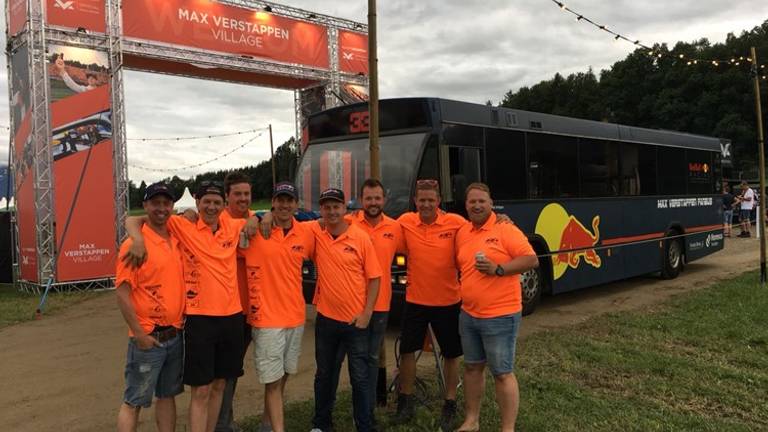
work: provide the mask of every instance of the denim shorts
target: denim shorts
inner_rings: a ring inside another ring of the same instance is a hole
[[[740,221],[749,221],[751,217],[751,214],[752,210],[745,209],[741,209],[740,212]]]
[[[173,397],[183,392],[182,376],[183,370],[184,347],[182,333],[163,343],[161,347],[154,347],[148,350],[139,349],[134,339],[130,339],[128,346],[125,374],[126,387],[124,395],[124,403],[134,407],[150,407],[154,395],[158,398],[168,398]]]
[[[475,318],[462,310],[459,319],[459,324],[465,363],[487,363],[488,367],[493,375],[497,376],[513,372],[514,366],[517,334],[522,316],[520,312],[513,314],[492,318]]]
[[[724,213],[724,224],[729,225],[732,223],[733,215],[733,210],[724,210],[723,215]]]

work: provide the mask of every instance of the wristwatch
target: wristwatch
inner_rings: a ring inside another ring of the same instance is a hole
[[[504,276],[505,274],[505,272],[502,266],[498,264],[495,270],[495,274],[498,276]]]

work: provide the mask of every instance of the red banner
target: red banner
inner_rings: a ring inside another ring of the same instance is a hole
[[[339,54],[339,69],[343,72],[368,74],[368,36],[364,34],[341,30],[338,32]]]
[[[57,255],[57,281],[76,281],[114,276],[116,248],[116,238],[112,148],[111,134],[110,85],[101,85],[83,90],[52,103],[50,107],[52,131],[51,145],[54,160],[53,173],[57,248],[61,245]]]
[[[8,0],[9,15],[8,16],[9,22],[8,24],[9,36],[13,36],[22,30],[26,23],[27,15],[27,0]]]
[[[124,36],[134,38],[194,47],[208,50],[270,59],[275,61],[329,69],[328,43],[326,28],[319,25],[278,16],[262,11],[254,11],[210,1],[190,0],[132,0],[123,3],[123,20]]]
[[[105,0],[46,0],[47,8],[47,22],[51,25],[69,27],[77,29],[82,28],[90,31],[102,33],[106,33],[106,23]]]

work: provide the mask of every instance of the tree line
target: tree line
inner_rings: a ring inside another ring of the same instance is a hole
[[[638,49],[596,76],[592,69],[565,77],[558,73],[552,78],[505,94],[500,104],[505,107],[656,129],[665,129],[730,139],[732,143],[733,175],[757,178],[757,127],[753,83],[748,57],[752,46],[756,48],[759,64],[768,65],[768,19],[763,24],[738,36],[729,33],[724,43],[711,44],[706,38],[690,43],[680,42],[670,49],[665,44],[653,46],[654,56],[644,49]],[[709,62],[687,65],[693,58],[704,59],[736,60],[741,64],[720,64],[716,66]],[[761,80],[762,102],[768,94],[768,81]],[[759,76],[768,75],[768,69],[758,69]],[[768,107],[763,106],[763,113],[768,112]]]
[[[267,199],[271,197],[272,189],[272,157],[254,166],[249,166],[227,170],[221,170],[206,172],[189,179],[183,179],[175,175],[163,179],[173,191],[176,197],[180,197],[185,188],[189,188],[193,195],[201,181],[212,180],[223,181],[227,174],[234,172],[242,172],[251,178],[252,200]],[[294,138],[290,138],[276,149],[274,156],[276,167],[276,181],[293,180],[298,160],[298,146]],[[138,185],[129,181],[129,199],[131,208],[141,207],[145,189],[148,185],[143,181]]]

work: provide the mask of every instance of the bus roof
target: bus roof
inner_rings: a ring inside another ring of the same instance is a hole
[[[730,142],[729,140],[674,131],[651,129],[541,113],[438,98],[420,97],[381,99],[380,104],[381,118],[388,118],[387,109],[390,108],[396,112],[390,114],[401,113],[404,104],[420,105],[430,112],[435,122],[451,123],[545,133],[557,134],[589,138],[652,144],[657,145],[720,151],[721,145]],[[367,109],[367,102],[328,109],[310,116],[310,123],[319,116],[327,116],[334,111]],[[391,130],[393,125],[388,120],[387,129]]]

